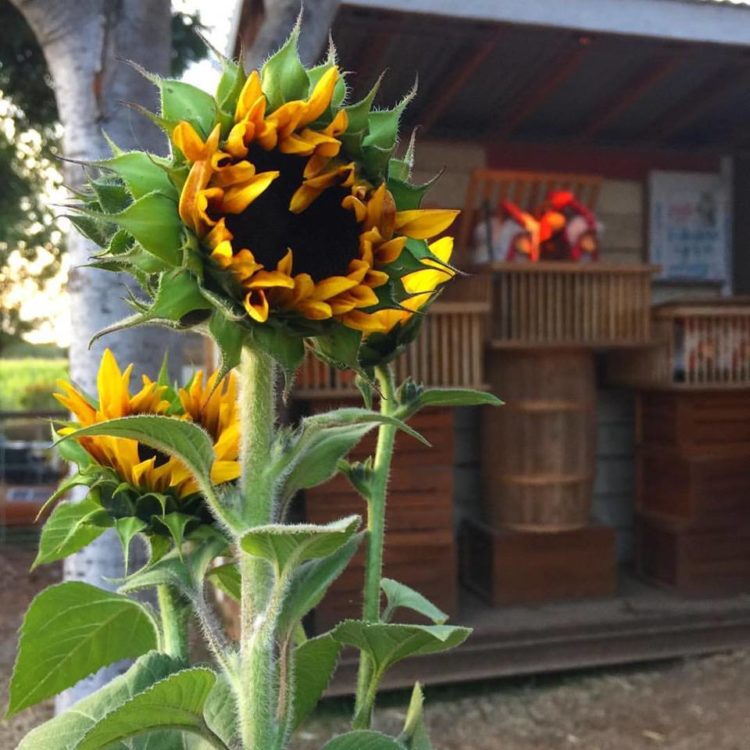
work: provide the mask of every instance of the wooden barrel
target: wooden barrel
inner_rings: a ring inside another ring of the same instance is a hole
[[[540,532],[553,532],[580,528],[588,524],[592,497],[595,466],[595,378],[593,353],[588,349],[496,349],[488,352],[487,375],[492,391],[506,402],[501,408],[483,408],[481,428],[483,507],[486,521],[495,528]]]

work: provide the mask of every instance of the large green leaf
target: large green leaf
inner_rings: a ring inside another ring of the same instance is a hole
[[[355,515],[324,525],[302,524],[272,524],[256,527],[247,532],[240,541],[240,546],[246,553],[265,559],[274,565],[280,576],[288,574],[297,566],[309,560],[328,556],[346,544],[355,533],[360,524],[360,517]]]
[[[399,419],[391,416],[360,407],[343,407],[332,411],[308,417],[303,420],[302,429],[307,430],[333,426],[359,425],[371,423],[392,425],[429,447],[429,442],[417,432]]]
[[[143,605],[124,596],[102,590],[82,582],[65,582],[42,591],[32,602],[21,626],[18,655],[10,683],[8,716],[61,692],[102,667],[123,659],[136,657],[158,646],[157,626]]]
[[[332,632],[335,639],[345,645],[354,646],[368,655],[372,662],[376,683],[390,666],[408,657],[445,651],[460,645],[472,631],[467,628],[442,625],[416,625],[373,623],[351,620],[339,624]]]
[[[378,732],[367,730],[358,730],[333,738],[321,750],[405,750],[406,747],[393,738]]]
[[[206,667],[195,667],[174,673],[147,688],[102,717],[84,736],[75,750],[100,750],[114,743],[145,732],[170,728],[194,733],[202,736],[211,735],[203,715],[204,705],[216,681],[216,674]]]
[[[58,505],[45,523],[40,536],[39,549],[31,570],[40,565],[63,559],[88,545],[105,531],[107,515],[99,504],[88,498],[78,501],[67,501]]]
[[[326,557],[307,561],[295,571],[283,603],[278,622],[278,631],[283,634],[289,634],[303,617],[319,603],[332,583],[340,576],[359,547],[363,533],[354,535],[338,549]]]
[[[225,675],[219,675],[205,703],[203,712],[205,721],[210,730],[219,737],[229,747],[237,746],[237,737],[239,730],[239,722],[237,714],[236,699],[231,687]]]
[[[83,736],[103,717],[156,682],[181,668],[181,662],[164,654],[153,651],[138,659],[125,674],[114,679],[100,690],[78,702],[69,710],[40,725],[27,734],[18,746],[17,750],[75,750]],[[149,750],[162,750],[163,745],[153,745]],[[139,745],[137,750],[145,750],[144,745]],[[124,748],[116,746],[117,750],[125,750]],[[173,750],[169,747],[163,750]]]
[[[330,635],[330,632],[306,641],[295,648],[293,654],[293,660],[295,676],[295,687],[291,728],[293,730],[299,727],[312,713],[333,676],[342,646]]]
[[[399,608],[406,608],[423,615],[436,624],[442,624],[447,621],[448,615],[437,607],[420,593],[406,585],[388,578],[381,578],[381,588],[386,595],[387,603],[386,611],[389,615]],[[388,621],[390,616],[383,616],[384,621]]]
[[[214,458],[214,453],[211,439],[205,431],[193,423],[171,417],[155,415],[137,415],[109,420],[78,429],[74,434],[75,438],[97,435],[105,435],[136,440],[154,449],[175,457],[182,461],[194,476],[200,485],[208,485],[210,481],[210,473]],[[62,440],[69,439],[70,434]]]

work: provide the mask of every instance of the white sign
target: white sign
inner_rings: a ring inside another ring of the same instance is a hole
[[[730,216],[729,193],[720,174],[677,172],[651,172],[649,179],[650,198],[649,251],[651,261],[662,266],[659,278],[673,280],[714,281],[723,282],[728,278]]]

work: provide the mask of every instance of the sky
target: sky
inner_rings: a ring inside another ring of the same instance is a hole
[[[61,274],[51,280],[43,291],[38,291],[33,283],[19,284],[15,294],[22,299],[22,316],[33,320],[42,306],[49,319],[25,337],[32,343],[53,343],[64,348],[69,345],[71,337],[69,298],[65,290],[65,283],[68,265],[64,258]],[[198,11],[201,22],[206,28],[204,34],[214,47],[225,54],[232,54],[234,45],[229,42],[235,35],[235,20],[239,13],[240,0],[172,0],[173,10],[192,13]],[[196,86],[210,91],[214,89],[220,75],[220,68],[215,60],[205,59],[188,67],[183,79]],[[63,198],[57,195],[54,202],[62,202]]]

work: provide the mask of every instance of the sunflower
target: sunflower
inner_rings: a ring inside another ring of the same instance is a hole
[[[363,331],[387,331],[389,322],[414,312],[408,302],[385,316],[371,310],[381,303],[376,291],[391,280],[387,268],[398,260],[408,239],[427,240],[448,228],[458,212],[438,209],[397,211],[395,199],[383,181],[378,185],[362,175],[359,165],[347,155],[340,138],[348,128],[347,110],[339,109],[327,123],[320,117],[330,109],[341,72],[334,64],[319,79],[306,99],[288,101],[269,113],[259,72],[250,73],[237,100],[232,128],[222,142],[218,124],[204,141],[189,122],[181,121],[172,132],[172,140],[191,167],[179,198],[179,215],[186,226],[197,235],[217,267],[230,272],[241,292],[243,308],[253,321],[264,324],[273,312],[298,314],[309,320],[336,319],[346,326]]]
[[[113,157],[99,162],[73,218],[79,229],[105,249],[93,265],[132,273],[148,297],[131,300],[137,314],[119,325],[156,322],[179,328],[201,326],[218,342],[225,368],[236,365],[241,346],[258,347],[273,356],[289,377],[304,356],[306,343],[338,365],[357,367],[356,348],[370,335],[384,335],[410,318],[419,317],[454,273],[449,263],[448,239],[440,237],[452,224],[459,211],[421,206],[428,186],[411,183],[414,136],[401,156],[396,155],[400,119],[414,91],[389,110],[372,108],[379,83],[361,101],[346,103],[347,86],[332,49],[323,64],[306,69],[298,59],[298,27],[281,49],[258,70],[247,73],[233,61],[222,59],[224,71],[214,96],[180,81],[148,76],[161,89],[161,112],[151,117],[170,139],[171,157],[163,159],[138,151],[123,152],[113,146]]]
[[[197,494],[198,488],[188,469],[176,458],[164,455],[134,440],[108,436],[84,436],[77,440],[98,465],[113,470],[120,481],[138,494],[154,493],[167,494],[179,500]],[[163,415],[173,411],[173,403],[164,397],[169,387],[153,381],[143,374],[141,390],[130,395],[130,382],[133,368],[132,363],[122,372],[111,350],[106,349],[102,358],[97,377],[98,403],[94,404],[70,383],[61,380],[58,384],[63,392],[54,394],[56,399],[74,414],[80,428],[112,419],[141,414]],[[236,405],[236,382],[231,374],[217,387],[217,372],[210,376],[204,387],[202,372],[198,372],[189,386],[178,391],[182,414],[174,418],[189,419],[201,425],[213,438],[216,459],[212,467],[211,478],[216,485],[237,479],[240,473],[238,458],[239,446],[239,417]],[[59,431],[61,435],[75,435],[77,426],[68,426]]]

